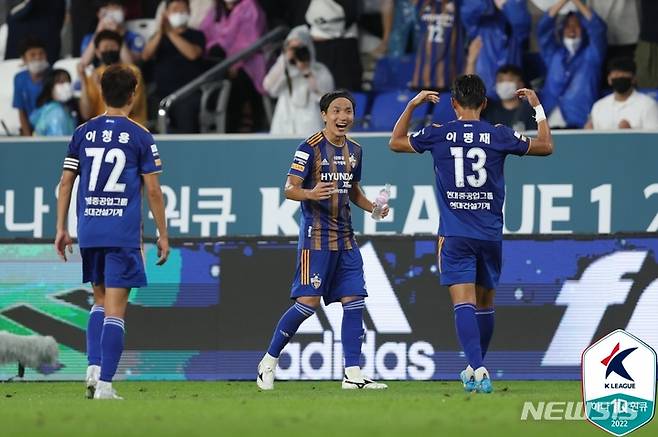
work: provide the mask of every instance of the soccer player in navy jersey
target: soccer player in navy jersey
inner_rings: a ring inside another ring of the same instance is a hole
[[[72,240],[67,230],[67,218],[74,181],[79,176],[77,203],[78,237],[82,259],[83,281],[92,283],[95,303],[91,310],[87,331],[88,366],[86,381],[87,397],[97,399],[121,399],[112,388],[112,380],[116,372],[124,344],[124,318],[130,288],[146,286],[141,234],[142,230],[142,186],[146,187],[147,198],[159,233],[158,246],[158,265],[162,265],[168,257],[169,249],[163,198],[158,178],[162,168],[161,159],[152,135],[144,128],[127,117],[134,101],[137,78],[127,66],[116,65],[108,68],[101,77],[101,90],[108,111],[77,128],[69,144],[59,187],[55,247],[59,256],[66,262],[66,249],[72,252]]]
[[[258,366],[257,386],[264,390],[273,390],[276,367],[280,353],[298,329],[302,322],[314,314],[322,297],[326,305],[336,302],[342,303],[343,314],[341,338],[345,362],[345,374],[342,384],[342,389],[386,389],[387,385],[369,380],[362,375],[360,365],[363,325],[364,299],[367,295],[363,270],[363,261],[354,234],[351,218],[350,202],[370,213],[375,205],[366,198],[360,186],[363,155],[361,146],[346,135],[353,123],[355,104],[351,95],[345,91],[335,91],[324,95],[320,102],[321,115],[326,127],[310,137],[300,145],[294,155],[285,186],[286,198],[302,202],[296,274],[292,285],[291,297],[295,302],[283,315],[277,325],[267,353]],[[382,209],[382,216],[388,215],[388,205]]]
[[[448,286],[454,306],[456,331],[469,366],[460,374],[465,390],[489,393],[493,390],[489,373],[482,364],[493,333],[494,323],[494,295],[501,271],[504,188],[504,159],[510,154],[547,156],[553,152],[552,137],[543,109],[534,91],[521,88],[515,92],[519,98],[526,98],[535,111],[538,130],[537,138],[528,138],[503,125],[493,126],[479,118],[487,102],[485,85],[477,75],[463,75],[456,79],[452,88],[452,105],[458,118],[444,125],[432,124],[409,136],[408,132],[413,110],[426,102],[438,103],[439,93],[431,91],[422,91],[410,101],[396,123],[389,145],[394,152],[422,153],[429,150],[433,158],[436,177],[436,194],[440,212],[438,247],[438,263],[441,284]]]

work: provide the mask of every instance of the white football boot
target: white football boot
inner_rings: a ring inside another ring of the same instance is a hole
[[[387,389],[388,387],[386,384],[373,381],[363,377],[361,370],[359,366],[353,366],[345,368],[345,373],[344,378],[342,382],[342,389],[348,389],[346,390],[357,389],[372,389],[376,390]]]
[[[267,353],[265,355],[259,364],[257,369],[258,373],[256,381],[258,386],[261,390],[273,390],[274,386],[275,372],[278,362],[278,358],[273,357]]]
[[[124,398],[117,395],[116,391],[112,388],[112,383],[99,380],[96,385],[94,396],[94,400],[123,400]]]
[[[93,399],[97,384],[100,377],[100,366],[94,365],[90,365],[87,369],[86,380],[85,378],[86,394],[86,399]]]

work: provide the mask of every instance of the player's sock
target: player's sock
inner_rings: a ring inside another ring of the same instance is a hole
[[[87,347],[88,365],[93,366],[101,366],[101,337],[105,315],[104,308],[103,306],[93,305],[91,309],[86,332]]]
[[[360,365],[361,350],[363,335],[363,311],[365,307],[365,300],[362,298],[343,305],[343,315],[341,333],[341,339],[344,353],[345,365],[346,368]]]
[[[480,343],[480,335],[475,313],[475,305],[467,303],[454,305],[456,331],[469,365],[474,369],[479,369],[482,365],[482,355]]]
[[[124,346],[124,320],[116,317],[106,317],[104,320],[103,330],[101,338],[102,357],[101,362],[101,370],[100,381],[111,382],[116,372],[118,365]]]
[[[495,321],[495,311],[493,307],[492,308],[480,309],[476,310],[476,316],[480,334],[480,342],[483,360],[486,354],[493,334]]]
[[[296,332],[303,321],[310,317],[315,313],[315,309],[311,307],[298,302],[295,302],[283,315],[279,321],[276,328],[268,350],[268,354],[275,358],[278,358],[281,352]]]

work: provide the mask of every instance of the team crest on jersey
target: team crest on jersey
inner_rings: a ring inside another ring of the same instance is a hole
[[[322,281],[318,273],[315,273],[311,278],[310,283],[311,281],[311,285],[316,289],[320,289],[319,288],[321,285]]]
[[[357,160],[354,155],[355,154],[350,154],[349,161],[352,167],[355,167],[357,164]]]

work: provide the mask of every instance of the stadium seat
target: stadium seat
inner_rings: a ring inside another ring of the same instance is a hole
[[[0,120],[5,124],[11,135],[18,135],[20,131],[20,125],[17,110],[12,107],[13,95],[13,79],[16,74],[24,68],[21,59],[11,59],[0,62],[0,77],[3,78],[3,82],[0,86]],[[5,136],[7,132],[0,122],[0,135]]]
[[[639,91],[650,96],[651,97],[655,100],[658,101],[658,89],[654,88],[644,88],[637,90]]]
[[[413,75],[414,63],[412,56],[405,56],[398,58],[383,57],[377,61],[372,86],[373,91],[386,91],[395,90],[408,87]]]
[[[361,92],[353,92],[351,93],[354,98],[356,107],[354,117],[354,125],[353,129],[358,131],[366,129],[368,122],[367,118],[368,100],[368,94]]]
[[[395,123],[410,99],[414,96],[413,92],[406,90],[398,90],[394,91],[390,91],[377,94],[374,98],[372,108],[370,115],[370,122],[368,130],[373,131],[390,131],[394,128]]]
[[[8,35],[8,27],[6,23],[1,25],[0,26],[0,61],[5,59],[6,44]]]
[[[126,29],[130,31],[138,34],[142,36],[147,42],[150,38],[156,31],[157,24],[155,19],[135,19],[133,20],[128,20],[126,23]]]

